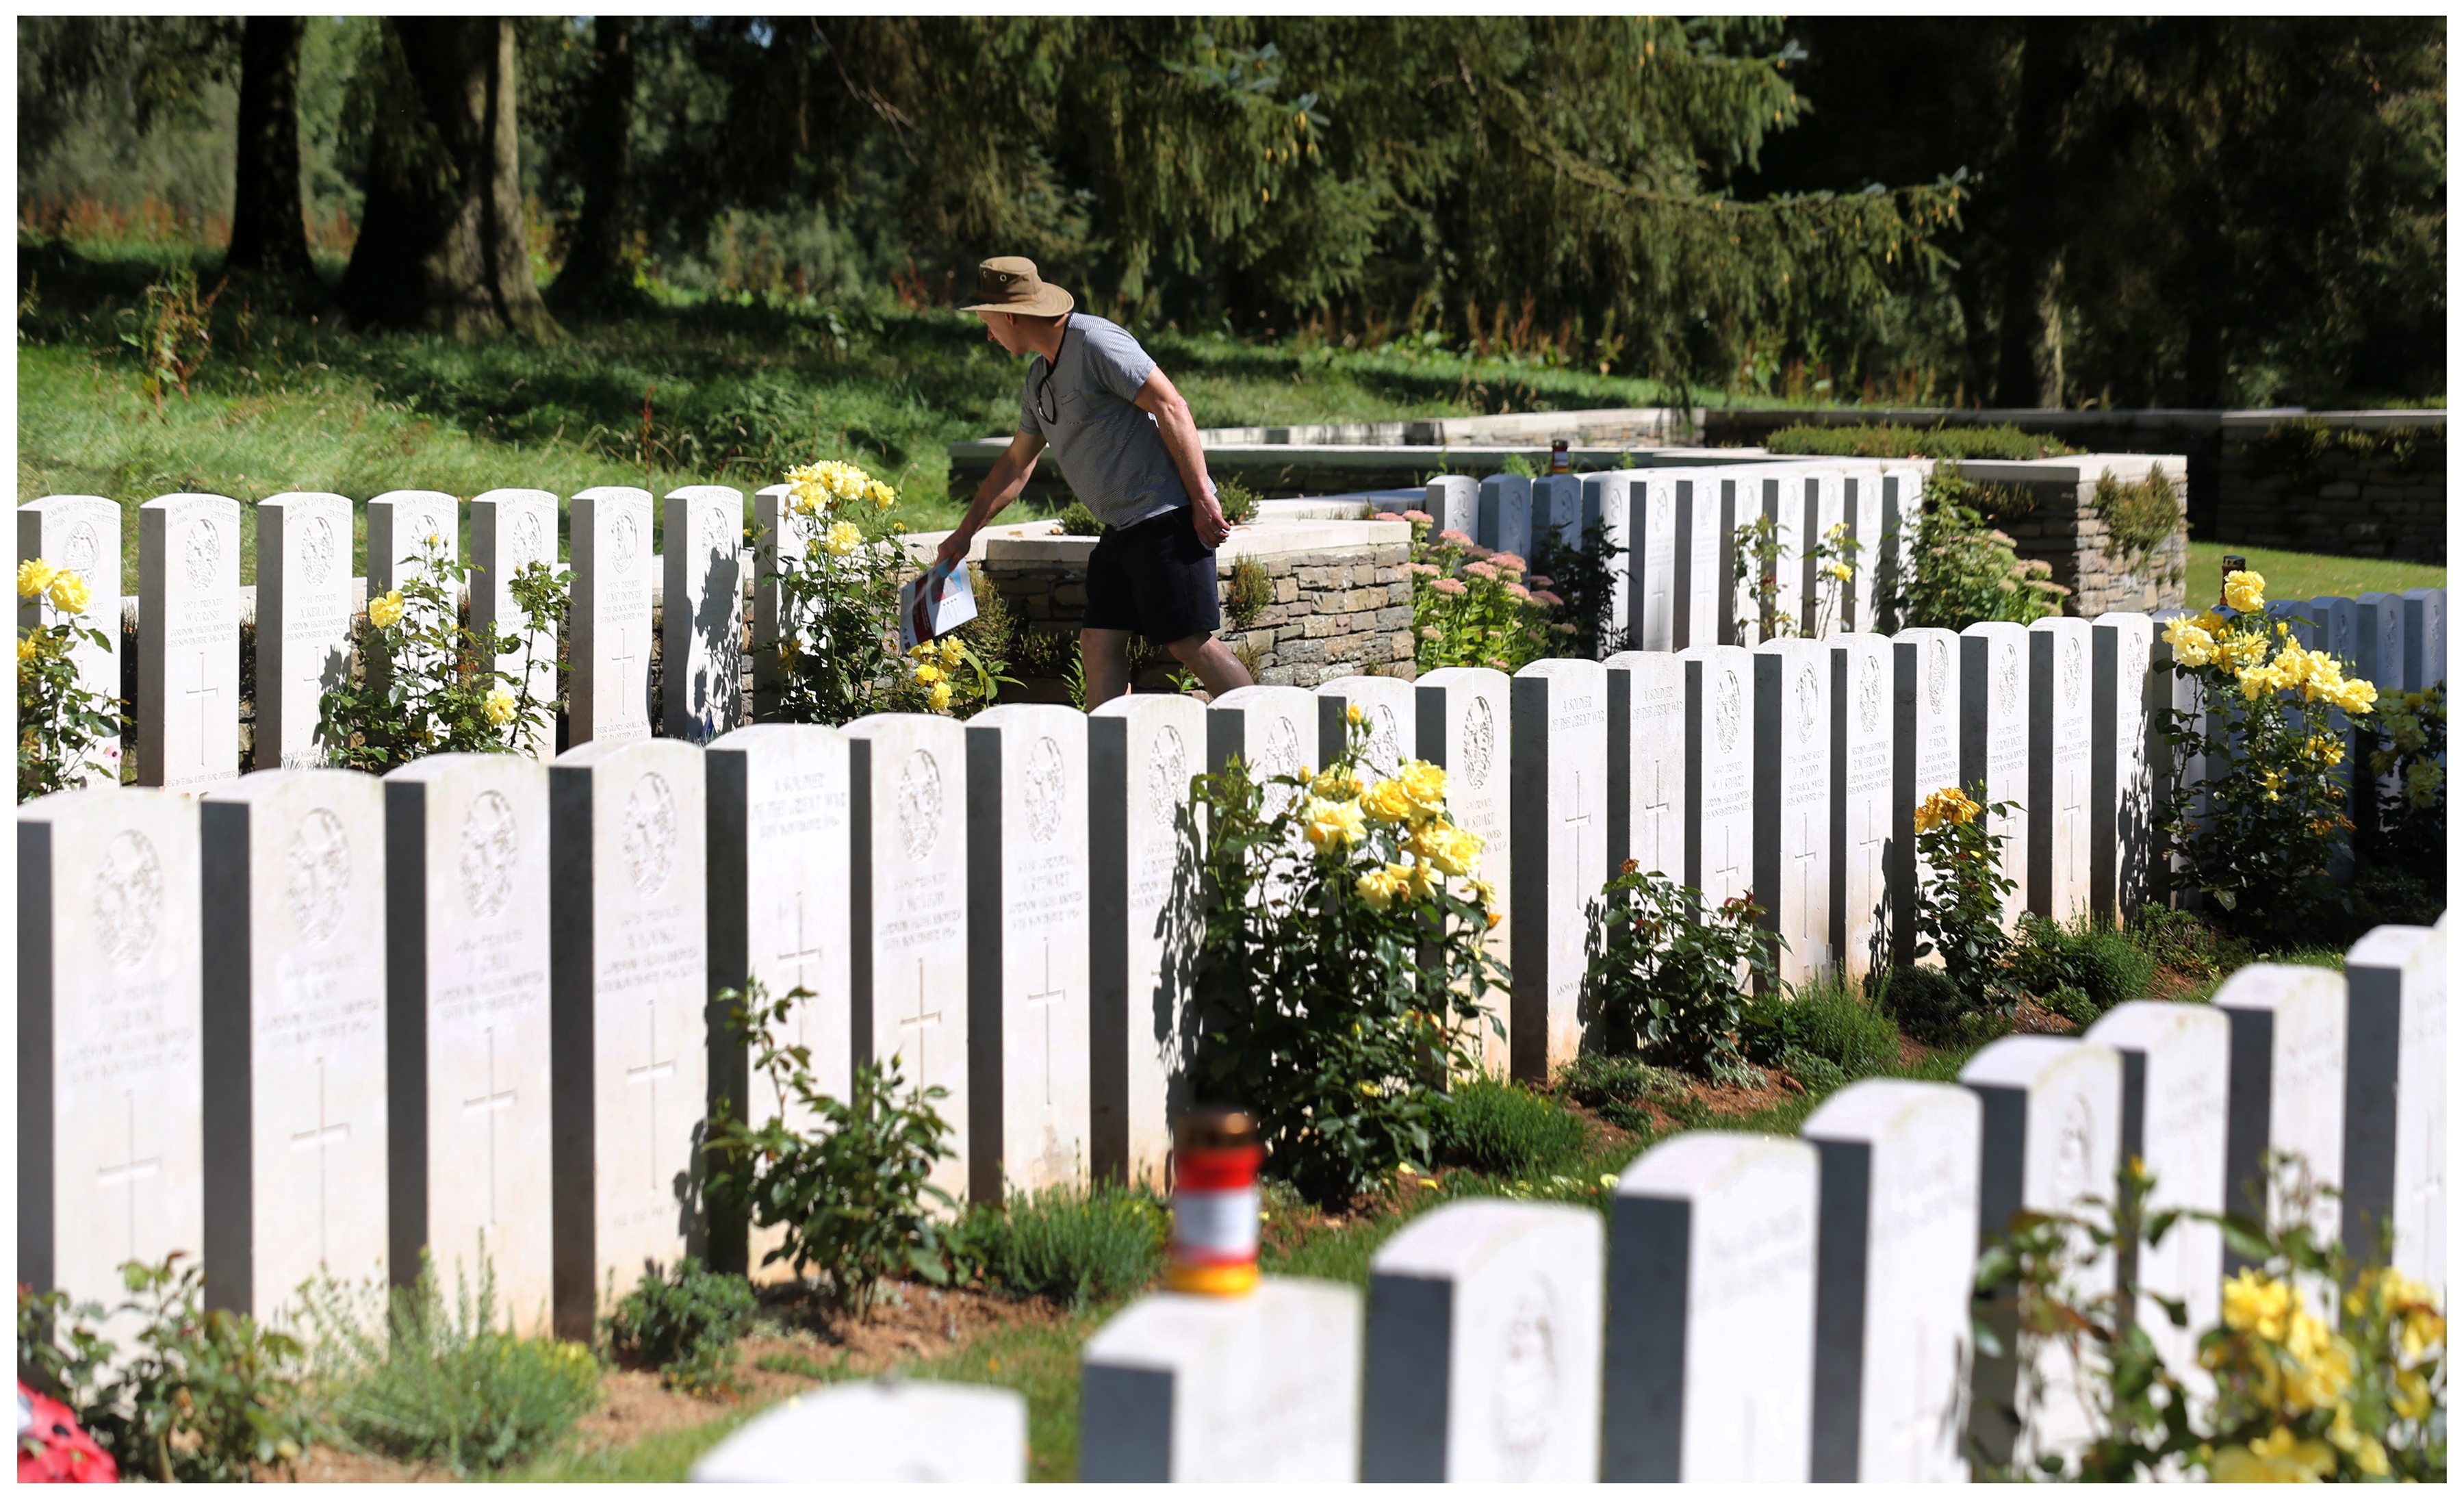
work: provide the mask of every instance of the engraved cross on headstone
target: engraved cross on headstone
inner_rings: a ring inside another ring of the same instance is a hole
[[[1671,861],[1666,855],[1675,826],[1671,775],[1664,760],[1655,757],[1648,770],[1649,782],[1640,810],[1639,834],[1634,854],[1647,867],[1667,870]]]
[[[924,1046],[924,1030],[927,1026],[937,1027],[943,1016],[938,1008],[926,1012],[926,987],[925,959],[919,956],[917,959],[917,1002],[915,1016],[898,1021],[901,1030],[912,1031],[912,1042],[917,1068],[916,1083],[919,1089],[926,1084],[928,1054]],[[902,1041],[902,1048],[908,1048],[908,1041]]]
[[[1041,1009],[1044,1018],[1045,1104],[1049,1109],[1053,1104],[1053,1042],[1052,1022],[1054,1013],[1059,1005],[1067,996],[1066,988],[1052,988],[1050,975],[1050,940],[1048,936],[1044,941],[1045,991],[1027,993],[1024,1002],[1030,1015]]]
[[[649,1088],[649,1168],[650,1190],[654,1195],[659,1187],[659,1174],[656,1155],[659,1138],[657,1116],[658,1085],[674,1079],[676,1068],[674,1060],[659,1061],[656,1055],[658,1046],[654,1001],[645,1001],[649,1059],[644,1065],[627,1068],[627,1087],[646,1086]]]
[[[638,655],[630,641],[631,626],[620,624],[615,630],[615,646],[607,657],[620,684],[630,676]]]
[[[1573,864],[1574,892],[1579,896],[1586,896],[1597,891],[1586,888],[1588,868],[1583,855],[1583,832],[1593,823],[1594,818],[1583,798],[1581,790],[1581,771],[1575,768],[1573,772],[1573,804],[1576,809],[1571,810],[1563,819],[1563,824],[1574,829],[1574,855]]]
[[[795,900],[795,930],[792,949],[781,952],[774,958],[777,962],[793,967],[794,979],[788,987],[811,989],[806,980],[808,967],[823,955],[816,940],[807,935],[805,921],[805,898],[803,890],[798,890]]]
[[[490,1027],[484,1030],[487,1053],[487,1069],[482,1093],[465,1099],[462,1109],[465,1117],[481,1116],[486,1120],[488,1146],[488,1225],[493,1228],[497,1222],[497,1179],[495,1113],[508,1110],[516,1104],[517,1092],[512,1087],[498,1092],[494,1086],[494,1029]]]
[[[196,652],[192,674],[192,685],[183,693],[198,707],[197,731],[194,740],[197,768],[203,769],[209,766],[208,734],[214,704],[219,698],[219,685],[209,681],[208,650],[201,649]]]
[[[163,1162],[161,1155],[142,1158],[136,1157],[136,1126],[134,1094],[132,1090],[125,1093],[128,1115],[128,1144],[124,1162],[99,1170],[98,1188],[106,1191],[125,1186],[128,1231],[128,1258],[137,1258],[135,1224],[135,1199],[137,1181],[160,1175]]]
[[[293,1134],[293,1152],[314,1149],[318,1154],[319,1262],[323,1264],[327,1255],[329,1201],[327,1154],[331,1147],[348,1140],[348,1123],[326,1123],[326,1070],[324,1057],[317,1057],[318,1079],[317,1086],[318,1101],[317,1125],[310,1130]]]
[[[1800,851],[1791,857],[1799,917],[1809,930],[1827,931],[1827,902],[1816,888],[1816,860],[1828,835],[1813,809],[1800,812]],[[1809,974],[1820,966],[1826,959],[1827,940],[1817,937],[1808,939],[1803,960]]]

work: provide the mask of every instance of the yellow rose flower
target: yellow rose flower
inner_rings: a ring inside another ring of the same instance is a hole
[[[17,571],[17,590],[21,599],[32,599],[45,591],[57,574],[57,569],[48,562],[38,558],[22,561]]]
[[[1372,820],[1388,825],[1405,822],[1420,812],[1399,779],[1385,779],[1371,786],[1360,798],[1361,808]]]
[[[2398,1372],[2395,1378],[2395,1392],[2390,1400],[2392,1409],[2400,1418],[2419,1420],[2429,1413],[2431,1400],[2428,1377],[2420,1370],[2407,1369]]]
[[[1411,760],[1401,765],[1397,778],[1413,803],[1425,811],[1434,813],[1444,809],[1447,783],[1445,771],[1424,760]]]
[[[2187,619],[2175,619],[2167,625],[2164,637],[2179,663],[2194,668],[2206,666],[2215,658],[2215,642],[2211,632]]]
[[[2221,634],[2226,627],[2226,620],[2211,607],[2189,617],[2189,622],[2212,636]]]
[[[393,590],[371,600],[368,606],[368,615],[372,626],[381,628],[391,627],[402,620],[405,606],[402,592]]]
[[[1979,813],[1980,807],[1959,788],[1952,786],[1935,792],[1919,806],[1915,814],[1916,828],[1921,831],[1931,830],[1946,825],[1966,825]]]
[[[35,659],[39,653],[35,640],[31,636],[20,638],[17,648],[17,657],[21,663],[30,662]]]
[[[914,677],[918,682],[929,686],[944,680],[946,673],[940,667],[928,663],[917,665],[914,669]]]
[[[862,536],[858,528],[850,522],[841,521],[832,524],[821,539],[823,549],[831,556],[845,557],[861,545]]]
[[[2434,804],[2443,785],[2444,770],[2433,760],[2421,759],[2408,768],[2405,779],[2405,792],[2408,802],[2416,808],[2426,809]]]
[[[896,501],[897,494],[890,485],[874,480],[869,486],[868,493],[877,508],[884,510],[889,508]]]
[[[2234,630],[2225,633],[2217,638],[2217,654],[2224,662],[2234,667],[2255,666],[2265,659],[2268,645],[2263,634]]]
[[[48,588],[52,605],[62,612],[74,615],[84,612],[91,603],[90,589],[85,580],[74,571],[60,569]]]
[[[956,635],[943,637],[935,647],[943,665],[953,667],[958,665],[966,656],[965,647]]]
[[[2324,1442],[2300,1440],[2291,1430],[2279,1427],[2262,1440],[2226,1446],[2217,1452],[2211,1475],[2218,1483],[2301,1482],[2320,1480],[2332,1475],[2336,1468],[2334,1452]]]
[[[1373,908],[1381,911],[1389,910],[1396,899],[1403,895],[1407,887],[1404,877],[1394,866],[1390,865],[1362,873],[1355,882],[1355,892]]]
[[[1450,878],[1466,876],[1476,870],[1478,858],[1485,844],[1478,836],[1441,824],[1432,824],[1415,836],[1412,848]]]
[[[2362,715],[2372,712],[2378,696],[2378,690],[2373,682],[2356,678],[2343,681],[2330,697],[2333,704],[2350,715]]]
[[[499,688],[490,692],[484,702],[485,715],[494,725],[502,726],[512,720],[517,711],[517,699],[513,693],[506,690]]]
[[[1843,561],[1835,561],[1826,568],[1827,573],[1837,581],[1844,583],[1851,580],[1853,573],[1849,564]]]
[[[2225,603],[2240,613],[2256,613],[2263,609],[2266,602],[2264,592],[2265,580],[2262,574],[2247,571],[2237,571],[2228,575],[2225,582]]]
[[[2292,1288],[2287,1285],[2247,1266],[2222,1285],[2222,1313],[2225,1325],[2234,1332],[2258,1334],[2262,1339],[2280,1342],[2285,1334],[2286,1321],[2292,1308]]]
[[[2384,717],[2385,729],[2394,743],[2399,753],[2415,753],[2427,745],[2427,736],[2417,717],[2408,713],[2400,713]]]
[[[1358,803],[1351,801],[1334,801],[1313,798],[1306,805],[1302,814],[1306,836],[1314,847],[1327,851],[1341,850],[1356,845],[1366,832]]]
[[[2345,755],[2345,746],[2341,738],[2326,734],[2314,734],[2306,740],[2303,751],[2306,757],[2330,767],[2341,764]]]
[[[1346,705],[1346,719],[1349,724],[1357,725],[1363,720],[1363,715],[1360,706],[1356,702]]]
[[[1313,795],[1328,801],[1351,801],[1358,798],[1362,788],[1360,781],[1349,771],[1339,766],[1331,766],[1312,779],[1309,788]]]
[[[950,707],[954,694],[950,683],[943,682],[934,686],[930,693],[929,704],[933,712],[944,712]]]
[[[1416,861],[1408,870],[1409,887],[1414,898],[1425,898],[1431,896],[1437,887],[1437,878],[1432,872],[1430,864],[1425,861]]]

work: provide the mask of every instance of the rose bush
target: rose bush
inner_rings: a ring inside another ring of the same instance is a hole
[[[21,605],[32,605],[51,622],[20,627],[17,648],[17,798],[20,802],[84,783],[90,777],[111,782],[119,780],[121,717],[119,699],[81,686],[74,652],[80,643],[109,651],[112,642],[86,615],[92,600],[88,584],[79,574],[35,558],[20,563],[15,583]]]
[[[1563,652],[1561,648],[1578,631],[1575,625],[1555,616],[1565,601],[1549,587],[1550,579],[1530,576],[1524,558],[1480,546],[1460,531],[1442,530],[1431,536],[1435,518],[1416,509],[1400,516],[1414,530],[1413,557],[1406,569],[1412,578],[1417,667],[1423,671],[1451,666],[1482,666],[1511,673],[1533,660]]]

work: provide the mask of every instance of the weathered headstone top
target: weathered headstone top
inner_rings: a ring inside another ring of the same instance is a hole
[[[901,1378],[826,1387],[789,1397],[738,1428],[694,1464],[690,1477],[695,1483],[796,1483],[827,1482],[1016,1484],[1026,1480],[1027,1400],[1015,1390]]]

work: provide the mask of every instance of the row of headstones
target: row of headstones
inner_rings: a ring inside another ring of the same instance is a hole
[[[1458,531],[1480,545],[1529,559],[1535,542],[1546,536],[1575,548],[1594,531],[1621,550],[1611,574],[1609,647],[1665,651],[1710,644],[1755,644],[1756,601],[1736,582],[1737,530],[1759,518],[1769,518],[1776,551],[1774,612],[1794,632],[1810,635],[1894,629],[1903,554],[1922,503],[1925,465],[1910,461],[1849,459],[1626,469],[1587,474],[1439,476],[1426,485],[1424,507],[1439,528]],[[1844,582],[1824,575],[1818,551],[1836,528],[1854,545],[1833,549],[1851,570]]]
[[[704,741],[746,720],[742,685],[745,566],[758,558],[744,527],[744,495],[715,484],[677,489],[664,499],[665,556],[652,561],[652,495],[636,488],[591,488],[570,498],[570,743],[649,738],[655,711],[667,736]],[[240,504],[220,495],[174,494],[139,507],[139,782],[194,792],[239,776]],[[351,500],[329,493],[286,493],[256,502],[256,723],[253,768],[309,767],[324,761],[316,735],[322,694],[348,671],[358,594],[352,564],[354,518]],[[118,697],[122,510],[112,499],[53,495],[19,507],[18,554],[75,569],[87,583],[109,646],[78,646],[81,685]],[[471,499],[470,625],[519,636],[523,620],[511,584],[525,564],[558,565],[561,499],[548,491],[502,489]],[[434,544],[449,564],[459,559],[462,500],[432,491],[393,491],[366,502],[369,597],[397,588]],[[517,649],[495,662],[543,701],[556,697],[554,639],[537,652]],[[653,570],[662,571],[663,702],[649,699]],[[756,522],[771,535],[804,532],[786,512],[783,486],[756,495]],[[778,634],[776,585],[757,587],[753,605],[765,639]],[[44,623],[39,603],[21,603],[21,625]],[[768,672],[757,656],[757,686]]]
[[[1237,691],[1209,707],[1177,695],[1133,695],[1084,715],[1061,707],[1003,706],[969,721],[889,715],[836,729],[763,724],[715,739],[589,743],[554,761],[438,757],[377,780],[320,771],[266,771],[192,801],[101,789],[22,806],[21,937],[42,951],[48,1132],[20,1135],[55,1200],[26,1221],[62,1245],[35,1249],[62,1284],[101,1285],[124,1257],[202,1244],[230,1301],[271,1308],[317,1264],[410,1271],[422,1244],[450,1259],[484,1239],[517,1305],[555,1299],[561,1323],[585,1327],[592,1288],[682,1246],[728,1260],[732,1245],[701,1242],[696,1143],[715,1102],[775,1108],[702,1012],[711,993],[759,978],[775,993],[810,990],[796,1025],[822,1086],[843,1095],[857,1059],[902,1055],[910,1081],[942,1088],[959,1150],[939,1183],[979,1200],[1085,1177],[1160,1178],[1189,1032],[1184,1009],[1197,920],[1190,777],[1237,755],[1266,775],[1329,761],[1360,706],[1376,774],[1414,755],[1445,767],[1455,819],[1485,841],[1482,870],[1504,897],[1490,948],[1514,975],[1488,1068],[1541,1078],[1577,1052],[1589,903],[1624,858],[1723,899],[1763,890],[1789,982],[1857,974],[1903,953],[1916,870],[1906,830],[1925,793],[1979,779],[2013,803],[2009,869],[2046,914],[2136,908],[2146,873],[2157,693],[2145,617],[1974,627],[1535,663],[1514,678],[1479,669]],[[204,943],[158,936],[204,914]],[[390,1225],[363,1207],[388,1191]],[[117,1196],[55,1183],[107,1179]]]
[[[1748,1134],[1687,1133],[1653,1147],[1620,1176],[1608,1210],[1500,1199],[1455,1201],[1420,1215],[1375,1252],[1367,1295],[1344,1285],[1273,1276],[1242,1299],[1156,1293],[1124,1310],[1086,1344],[1079,1475],[1088,1481],[1961,1481],[1977,1453],[1997,1464],[2077,1450],[2093,1436],[2079,1367],[2060,1345],[2019,1340],[2007,1292],[1986,1307],[2005,1352],[1981,1351],[1970,1334],[1977,1254],[2021,1210],[2095,1213],[2124,1160],[2142,1159],[2155,1179],[2147,1209],[2296,1211],[2267,1173],[2269,1150],[2297,1155],[2343,1199],[2310,1201],[2310,1226],[2366,1259],[2391,1219],[2396,1267],[2444,1291],[2445,916],[2434,928],[2379,927],[2349,952],[2345,971],[2261,965],[2235,974],[2211,1004],[2129,1002],[2076,1039],[2018,1035],[1990,1045],[1963,1068],[1959,1084],[1862,1080],[1828,1098],[1793,1139]],[[907,1383],[827,1391],[769,1413],[705,1459],[700,1480],[1021,1479],[1024,1404],[1006,1391]],[[2076,1289],[2135,1283],[2138,1317],[2169,1369],[2204,1398],[2195,1337],[2217,1321],[2222,1280],[2241,1265],[2211,1222],[2187,1221],[2156,1246],[2114,1252],[2077,1237]],[[2172,1326],[2158,1298],[2184,1303],[2189,1325]]]

